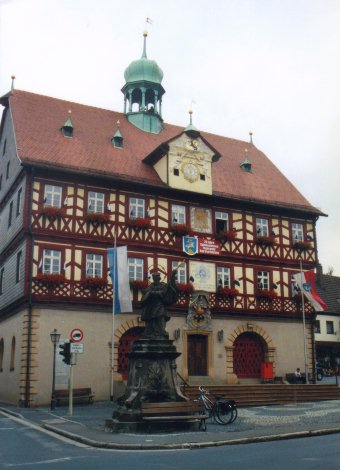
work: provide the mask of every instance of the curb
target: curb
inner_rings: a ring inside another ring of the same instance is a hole
[[[49,425],[43,425],[42,427],[50,431],[89,446],[99,448],[122,450],[158,450],[185,449],[195,449],[209,447],[215,447],[229,445],[235,445],[273,441],[295,439],[340,433],[340,428],[313,430],[263,436],[224,440],[218,441],[195,442],[191,443],[173,444],[122,444],[108,443],[97,441],[62,430]]]

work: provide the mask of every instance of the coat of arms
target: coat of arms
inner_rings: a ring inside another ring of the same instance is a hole
[[[183,251],[187,254],[192,256],[193,255],[197,254],[198,250],[198,241],[197,237],[193,237],[185,236],[183,238]]]

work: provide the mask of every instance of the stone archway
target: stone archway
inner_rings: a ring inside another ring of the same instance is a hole
[[[128,320],[117,327],[114,332],[114,338],[115,336],[114,345],[114,370],[118,372],[119,366],[119,349],[121,340],[125,334],[126,336],[130,330],[136,330],[144,327],[144,323],[137,320]],[[109,345],[110,347],[110,361],[111,363],[112,346],[111,341]],[[116,373],[116,378],[120,375]]]
[[[275,377],[275,355],[276,349],[270,336],[264,329],[257,325],[252,323],[246,323],[236,328],[228,337],[226,342],[227,370],[227,383],[234,383],[239,381],[234,369],[234,359],[235,343],[237,339],[243,336],[245,338],[250,337],[257,338],[263,344],[263,358],[264,362],[269,362],[273,363],[273,373]]]

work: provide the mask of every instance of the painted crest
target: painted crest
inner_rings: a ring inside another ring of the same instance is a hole
[[[187,319],[187,324],[189,328],[196,329],[211,329],[211,314],[209,306],[209,293],[202,291],[195,291],[192,296],[192,301],[189,306],[189,309]]]
[[[311,289],[311,284],[308,282],[304,283],[303,282],[302,286],[304,290],[304,291],[309,292],[311,292],[312,288]]]
[[[183,236],[183,251],[187,254],[191,256],[197,254],[198,252],[198,238],[196,237]]]

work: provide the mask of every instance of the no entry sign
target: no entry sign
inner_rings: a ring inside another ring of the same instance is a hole
[[[82,330],[78,328],[76,328],[71,331],[70,338],[73,342],[81,342],[84,336]]]

